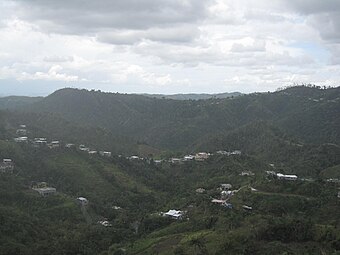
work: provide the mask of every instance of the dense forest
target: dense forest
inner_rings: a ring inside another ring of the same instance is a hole
[[[164,255],[177,254],[340,254],[340,124],[340,88],[322,88],[314,86],[295,86],[268,93],[257,93],[220,98],[174,100],[159,96],[131,95],[72,89],[63,89],[43,98],[10,97],[0,99],[0,159],[12,159],[11,168],[5,160],[0,167],[0,254],[100,254],[105,255],[160,254]],[[35,190],[33,183],[43,183],[56,189],[56,193],[45,197]],[[46,138],[47,144],[37,145],[35,138]],[[178,210],[180,217],[164,214],[170,210]],[[79,202],[79,197],[87,199],[86,205]],[[27,140],[14,140],[19,137],[27,137]],[[111,154],[98,153],[108,150]]]

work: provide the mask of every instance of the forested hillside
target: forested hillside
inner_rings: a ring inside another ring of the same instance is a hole
[[[122,255],[145,254],[178,255],[205,254],[215,255],[236,254],[338,254],[340,247],[340,218],[338,214],[340,207],[340,149],[339,145],[340,109],[340,89],[297,86],[270,93],[258,93],[223,99],[214,98],[203,100],[177,100],[72,89],[62,89],[43,99],[24,99],[1,109],[0,118],[0,254],[81,254]],[[50,195],[42,195],[37,184],[57,189]]]
[[[269,121],[273,125],[303,142],[316,143],[339,143],[340,138],[337,129],[340,125],[340,88],[321,89],[313,87],[299,86],[272,93],[252,94],[226,99],[192,100],[181,101],[177,100],[148,98],[144,96],[107,93],[92,91],[69,89],[60,90],[27,108],[34,112],[50,112],[58,114],[69,121],[84,125],[90,125],[107,129],[114,134],[127,136],[156,147],[167,149],[185,149],[198,142],[205,136],[220,133],[226,134],[248,124],[258,121]]]

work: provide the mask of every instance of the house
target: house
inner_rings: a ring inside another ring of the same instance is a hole
[[[184,215],[183,211],[177,210],[169,210],[169,211],[163,214],[163,216],[165,216],[169,217],[173,219],[182,219],[183,215]]]
[[[200,193],[201,194],[205,192],[206,190],[203,188],[199,188],[195,190],[196,193]]]
[[[24,136],[22,137],[20,137],[14,138],[14,141],[18,143],[25,143],[23,142],[27,143],[28,141],[28,137]]]
[[[222,204],[226,203],[226,200],[218,199],[212,199],[211,202],[215,204],[224,205]]]
[[[255,174],[253,172],[249,171],[242,171],[240,175],[243,176],[254,176]]]
[[[209,159],[207,158],[211,155],[208,153],[204,152],[200,152],[195,155],[195,160],[198,161],[203,161],[207,159]]]
[[[278,179],[283,180],[296,180],[299,178],[295,175],[287,175],[279,173],[276,174],[276,175]]]
[[[225,155],[229,156],[230,153],[226,151],[224,151],[220,150],[216,152],[216,154],[221,155]]]
[[[41,196],[46,197],[52,195],[56,193],[56,188],[50,187],[48,187],[46,182],[32,182],[32,186],[31,184],[32,189],[38,192]]]
[[[75,144],[69,143],[68,142],[65,146],[65,148],[74,148],[75,146]]]
[[[33,146],[35,147],[39,147],[43,146],[47,144],[47,138],[34,138],[33,142]]]
[[[181,163],[181,159],[177,158],[171,158],[170,161],[172,164],[177,164]]]
[[[230,184],[221,184],[220,186],[220,190],[230,190],[232,187],[232,185]]]
[[[19,127],[22,129],[26,129],[26,125],[25,124],[21,124]]]
[[[94,155],[97,154],[97,151],[93,150],[92,150],[88,151],[89,156],[90,155]]]
[[[83,206],[89,205],[88,204],[88,200],[86,198],[82,197],[79,197],[76,199],[79,204]]]
[[[160,160],[154,160],[154,163],[157,165],[159,165],[164,161]]]
[[[253,208],[249,206],[245,205],[243,205],[242,208],[249,211],[250,210],[254,209]]]
[[[14,169],[14,165],[11,159],[3,159],[3,161],[4,162],[0,163],[0,173],[8,173],[12,174]]]
[[[101,151],[98,153],[102,156],[107,157],[111,157],[112,153],[107,151]]]
[[[235,150],[231,152],[230,155],[241,155],[241,151],[239,150]]]
[[[226,191],[225,190],[221,191],[221,197],[222,199],[226,199],[234,194],[234,191],[229,191],[231,190]]]
[[[52,141],[48,146],[49,148],[54,149],[55,148],[59,148],[60,146],[60,142],[58,141]]]
[[[82,144],[80,145],[79,146],[79,150],[82,151],[86,151],[87,152],[91,150],[89,148]]]
[[[98,223],[105,227],[112,227],[112,224],[109,223],[109,221],[105,220],[101,221],[98,221]]]
[[[134,155],[127,158],[130,160],[137,160],[141,159],[137,156]]]
[[[183,157],[183,160],[186,161],[193,161],[191,160],[195,159],[195,156],[191,155],[187,155]]]

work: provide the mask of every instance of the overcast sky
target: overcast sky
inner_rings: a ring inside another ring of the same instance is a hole
[[[136,0],[0,0],[0,95],[46,95],[59,88],[68,87],[99,89],[106,91],[134,93],[200,93],[272,91],[280,87],[297,83],[311,83],[319,85],[338,86],[340,79],[340,0]]]

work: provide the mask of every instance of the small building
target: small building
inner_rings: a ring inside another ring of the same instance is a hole
[[[221,155],[225,155],[229,156],[230,153],[226,151],[222,150],[220,150],[216,152],[216,154]]]
[[[154,162],[156,165],[160,165],[163,161],[164,160],[154,160]]]
[[[183,215],[184,215],[183,211],[177,210],[169,210],[169,211],[163,214],[163,216],[165,216],[169,217],[173,219],[182,219]]]
[[[245,205],[243,205],[242,208],[249,211],[253,209],[252,207]]]
[[[14,164],[11,159],[3,159],[3,161],[4,162],[0,163],[0,173],[8,173],[12,174],[14,169]]]
[[[278,179],[283,180],[292,180],[294,181],[298,179],[299,178],[295,175],[287,175],[279,173],[276,174],[278,175],[276,175]]]
[[[60,146],[60,142],[55,140],[56,141],[53,141],[47,146],[52,149],[57,148],[61,147]]]
[[[195,160],[198,161],[203,161],[209,158],[210,154],[206,152],[200,152],[195,155]]]
[[[93,150],[92,150],[88,151],[89,156],[90,155],[94,155],[97,154],[97,151]]]
[[[242,171],[240,175],[243,176],[254,176],[255,174],[251,171]]]
[[[34,138],[33,142],[32,142],[34,147],[41,147],[47,145],[47,138]]]
[[[99,154],[104,157],[111,157],[112,153],[108,151],[100,151]]]
[[[98,225],[99,224],[105,227],[112,227],[112,224],[108,222],[110,221],[105,220],[101,221],[98,221]]]
[[[184,161],[191,161],[195,159],[195,156],[191,155],[185,155],[183,158]]]
[[[179,158],[171,158],[170,161],[172,164],[177,164],[181,163],[181,159]]]
[[[220,189],[223,190],[230,190],[232,187],[232,185],[230,184],[220,184]]]
[[[75,144],[69,143],[68,142],[65,146],[65,148],[74,148],[75,146]]]
[[[222,205],[227,202],[225,201],[227,200],[217,199],[212,199],[211,202],[215,204]]]
[[[88,204],[88,200],[84,197],[79,197],[76,199],[79,204],[83,206],[89,205]]]
[[[50,187],[47,187],[43,188],[33,188],[33,190],[37,191],[41,196],[46,197],[52,195],[56,193],[56,188]]]
[[[14,141],[18,143],[27,143],[28,141],[28,137],[24,136],[15,138],[14,137]]]
[[[240,155],[243,153],[239,150],[235,150],[231,152],[230,151],[230,155]]]
[[[138,156],[134,155],[129,157],[128,158],[128,159],[133,161],[134,160],[139,160],[140,158]]]
[[[194,191],[197,193],[201,193],[199,194],[205,193],[206,190],[203,188],[198,188]]]
[[[25,124],[21,124],[19,127],[22,129],[26,129],[26,125]]]
[[[86,152],[90,151],[90,149],[84,145],[82,144],[80,145],[79,146],[79,150],[81,151],[85,151]]]
[[[41,196],[46,197],[52,195],[56,193],[56,188],[50,187],[49,188],[46,182],[32,182],[31,187],[34,190],[38,192]]]

